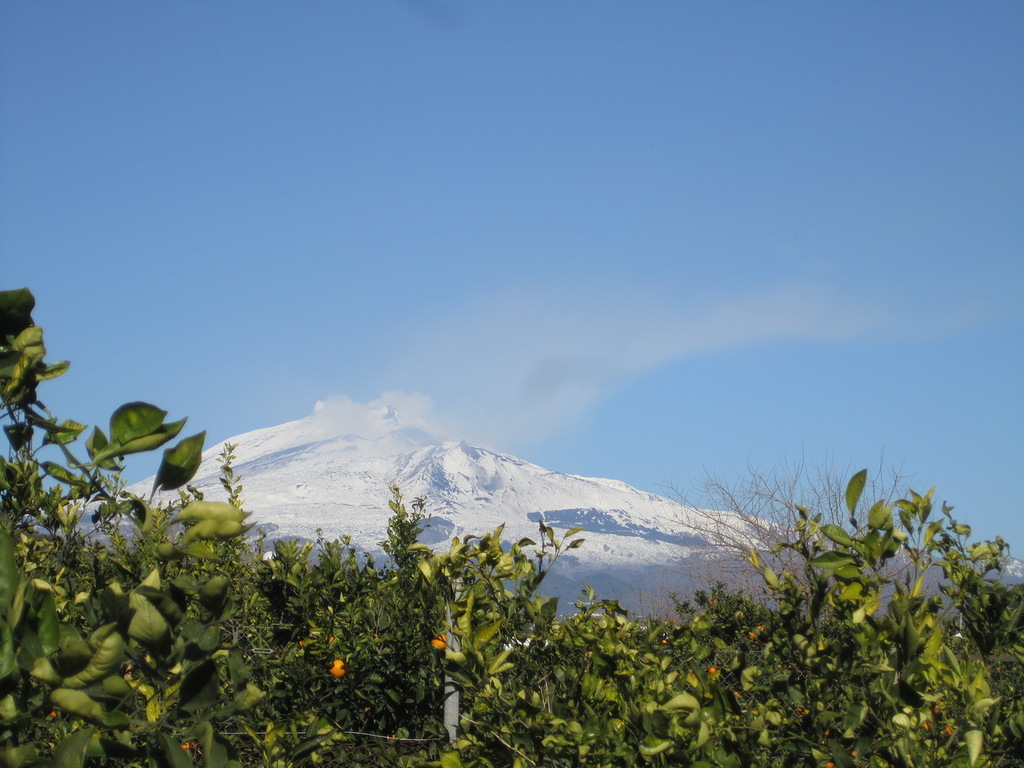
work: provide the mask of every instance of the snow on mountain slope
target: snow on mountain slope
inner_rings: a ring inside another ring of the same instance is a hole
[[[431,435],[428,423],[404,423],[395,407],[384,405],[338,420],[320,403],[314,413],[304,419],[250,432],[227,441],[236,445],[233,467],[244,487],[245,507],[270,539],[299,537],[314,540],[319,529],[328,540],[347,535],[362,550],[378,552],[386,536],[391,484],[397,484],[408,503],[423,496],[430,519],[421,540],[435,549],[445,549],[452,538],[483,533],[504,524],[506,540],[537,536],[540,519],[561,532],[581,525],[585,546],[565,553],[548,579],[546,592],[574,600],[585,582],[596,588],[600,596],[629,601],[640,591],[683,590],[717,580],[707,561],[693,556],[709,551],[699,529],[701,521],[693,510],[669,499],[637,490],[621,481],[568,475],[546,469],[513,456],[461,442],[442,440]],[[204,463],[193,482],[210,500],[226,497],[219,481],[219,445],[204,453]],[[1003,578],[1014,582],[1024,580],[1024,563],[1011,559]]]
[[[386,535],[391,484],[398,484],[407,502],[423,496],[430,519],[422,540],[435,548],[445,548],[452,537],[483,533],[504,524],[507,539],[537,536],[540,519],[561,531],[582,525],[585,545],[566,554],[557,566],[563,580],[581,583],[635,585],[647,575],[661,578],[669,565],[678,564],[705,544],[693,527],[693,511],[677,502],[632,488],[620,481],[574,476],[551,471],[510,455],[455,441],[440,441],[421,428],[404,424],[394,408],[383,407],[369,414],[355,434],[330,423],[318,410],[304,419],[250,432],[226,441],[235,444],[233,469],[241,478],[246,509],[271,538],[315,538],[319,528],[328,539],[348,535],[361,548],[375,552]],[[211,499],[224,498],[218,477],[219,446],[209,449],[193,484]]]

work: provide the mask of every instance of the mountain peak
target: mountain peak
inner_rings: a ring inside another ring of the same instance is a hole
[[[604,586],[604,596],[623,596],[607,586],[611,580],[633,589],[643,579],[663,576],[669,566],[706,547],[693,525],[692,510],[672,500],[637,490],[621,482],[567,475],[461,440],[444,440],[424,414],[423,402],[384,397],[366,405],[339,396],[318,402],[308,417],[233,437],[236,474],[245,486],[246,509],[271,538],[316,538],[320,530],[329,538],[348,535],[357,547],[374,551],[386,536],[391,485],[396,483],[407,499],[424,497],[430,521],[423,541],[441,547],[454,536],[483,533],[504,524],[508,539],[535,538],[541,519],[561,529],[583,526],[587,545],[562,555],[557,570],[572,584],[564,594],[574,599],[582,582]],[[224,496],[218,477],[217,447],[209,449],[193,484],[212,500]]]

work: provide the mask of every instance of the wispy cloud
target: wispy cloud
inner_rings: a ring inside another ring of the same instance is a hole
[[[656,288],[590,285],[585,287],[516,287],[478,297],[426,324],[412,340],[412,348],[399,356],[394,378],[403,387],[430,392],[440,405],[433,415],[458,434],[499,447],[541,439],[571,424],[614,390],[669,363],[721,350],[783,339],[813,339],[839,342],[864,336],[895,325],[893,313],[884,303],[859,296],[848,296],[812,283],[794,283],[721,296],[673,297]]]

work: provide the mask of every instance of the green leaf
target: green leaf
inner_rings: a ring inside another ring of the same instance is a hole
[[[63,679],[53,667],[53,663],[45,656],[40,656],[32,666],[29,674],[36,679],[53,686],[58,686],[63,683]]]
[[[11,377],[22,357],[21,353],[9,351],[0,353],[0,379],[6,379]]]
[[[7,336],[15,337],[32,324],[31,313],[35,306],[34,296],[28,288],[15,289],[0,291],[0,343],[4,343]]]
[[[871,509],[868,516],[868,523],[870,528],[878,530],[891,530],[893,527],[893,520],[891,508],[879,500]]]
[[[103,713],[103,707],[84,691],[65,688],[58,688],[50,692],[49,699],[56,706],[72,714],[78,715],[94,722],[99,720]]]
[[[32,326],[22,330],[13,341],[11,345],[12,349],[23,352],[33,363],[41,360],[43,355],[43,329],[37,326]]]
[[[94,654],[94,647],[78,636],[65,641],[57,661],[59,670],[62,675],[71,676],[83,671]]]
[[[487,673],[492,676],[497,675],[512,668],[514,665],[506,660],[511,653],[511,649],[505,649],[494,656],[487,668]]]
[[[810,565],[828,570],[835,570],[855,563],[855,558],[851,556],[835,552],[828,552],[820,556],[809,561]]]
[[[711,734],[707,722],[701,722],[699,727],[697,739],[694,746],[698,749],[700,748],[710,740]]]
[[[48,433],[43,442],[44,444],[68,444],[74,441],[78,436],[86,427],[80,423],[70,420],[66,420],[59,425],[43,423],[39,425]]]
[[[441,768],[463,768],[464,765],[458,752],[456,751],[442,753],[440,756],[440,764]]]
[[[152,511],[146,503],[137,497],[132,496],[123,503],[127,508],[130,513],[130,518],[143,533],[148,533],[151,529],[155,520]]]
[[[37,632],[42,651],[47,656],[55,653],[58,647],[60,632],[60,625],[58,620],[54,595],[48,591],[44,591],[37,610],[38,627]]]
[[[850,734],[847,738],[852,737],[853,733],[864,721],[869,711],[869,705],[865,702],[861,701],[852,703],[847,710],[842,726],[844,730]]]
[[[866,484],[867,473],[867,469],[862,469],[852,477],[847,487],[845,496],[847,507],[852,516],[855,510]]]
[[[641,755],[647,757],[651,757],[662,753],[668,750],[673,746],[673,741],[666,739],[662,739],[653,734],[648,734],[640,744],[639,749]]]
[[[100,718],[100,722],[104,725],[110,727],[123,728],[129,725],[130,721],[127,715],[123,712],[114,710],[115,711],[105,711]]]
[[[30,446],[33,437],[34,431],[33,427],[28,424],[14,424],[4,426],[4,432],[8,439],[12,449],[16,452],[20,451],[25,447]],[[0,377],[2,377],[2,371],[0,371]]]
[[[85,764],[86,752],[93,735],[93,729],[87,728],[75,732],[64,738],[54,750],[49,766],[51,768],[80,768]]]
[[[63,375],[70,367],[70,361],[58,361],[54,363],[45,365],[43,369],[36,372],[36,380],[43,381],[53,379]]]
[[[186,422],[186,418],[182,420],[162,425],[153,432],[124,443],[114,440],[93,456],[93,462],[99,464],[113,457],[143,452],[155,449],[170,441],[179,433]]]
[[[851,581],[859,579],[863,576],[863,571],[855,565],[848,565],[836,569],[835,573],[836,577],[842,580]]]
[[[9,747],[4,749],[0,749],[0,766],[4,766],[4,768],[27,768],[38,765],[38,752],[34,745],[25,745],[18,747]]]
[[[227,521],[242,522],[247,516],[245,512],[239,508],[225,502],[192,501],[173,519],[174,523],[196,523],[204,521]]]
[[[210,707],[216,703],[219,690],[219,683],[216,663],[211,659],[207,659],[189,672],[181,684],[179,708],[186,711]]]
[[[203,605],[212,611],[217,612],[222,605],[227,594],[230,584],[230,580],[225,576],[221,575],[217,575],[208,580],[198,591],[198,596]]]
[[[665,704],[661,708],[667,711],[675,711],[683,709],[692,711],[700,709],[700,703],[693,695],[687,692],[682,692],[671,699]]]
[[[840,526],[832,524],[827,524],[820,527],[821,533],[835,543],[845,546],[852,546],[853,542],[847,531]]]
[[[195,727],[195,734],[199,738],[206,760],[207,768],[241,768],[237,750],[220,736],[216,734],[208,721],[202,721]]]
[[[478,647],[484,645],[491,639],[501,626],[503,620],[499,619],[479,629],[475,634],[473,640]]]
[[[70,485],[74,482],[75,478],[69,471],[69,470],[61,465],[54,462],[45,462],[40,466],[46,474],[54,478]]]
[[[119,670],[124,654],[124,638],[117,631],[110,631],[101,641],[84,669],[72,676],[65,679],[63,685],[68,688],[83,688],[103,679]]]
[[[5,613],[10,606],[19,581],[19,572],[14,553],[13,542],[4,527],[0,526],[0,613]]]
[[[258,703],[265,698],[266,694],[252,683],[247,683],[245,689],[240,692],[236,697],[235,702],[235,709],[239,712],[247,712]]]
[[[856,764],[850,755],[846,747],[834,739],[828,739],[828,745],[833,758],[832,763],[839,768],[856,768]]]
[[[167,763],[172,768],[192,768],[193,762],[186,752],[176,741],[171,739],[166,733],[159,733],[158,738]]]
[[[197,523],[187,530],[182,538],[181,543],[186,546],[195,541],[208,540],[222,540],[236,537],[249,530],[253,526],[230,520],[204,520]]]
[[[16,669],[17,665],[13,642],[12,632],[6,621],[0,621],[0,680],[4,679]]]
[[[981,753],[983,745],[983,731],[976,729],[968,730],[964,735],[964,739],[968,752],[969,762],[971,766],[975,765]]]
[[[94,459],[97,454],[108,445],[109,442],[104,432],[97,427],[95,427],[86,442],[86,449],[91,459]]]
[[[111,440],[125,445],[133,440],[153,434],[162,425],[167,412],[151,404],[143,402],[132,402],[121,406],[113,413],[110,419],[110,430]]]
[[[140,603],[129,625],[129,635],[144,645],[152,647],[162,643],[168,635],[169,627],[166,620],[155,606],[147,600]]]
[[[194,477],[202,462],[202,453],[206,432],[204,431],[182,440],[174,447],[165,450],[161,464],[157,472],[154,484],[154,490],[173,490],[184,485]]]

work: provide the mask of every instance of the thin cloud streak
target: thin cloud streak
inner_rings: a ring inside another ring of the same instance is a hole
[[[715,300],[703,299],[671,302],[657,290],[614,291],[594,288],[560,291],[550,288],[509,291],[473,300],[434,324],[428,324],[414,341],[414,348],[398,358],[402,366],[394,375],[404,388],[430,392],[440,405],[434,416],[462,436],[498,448],[539,441],[569,426],[616,389],[659,368],[684,359],[728,349],[786,339],[806,339],[840,343],[885,332],[889,336],[900,324],[884,303],[850,298],[817,285],[802,283],[751,291]]]

